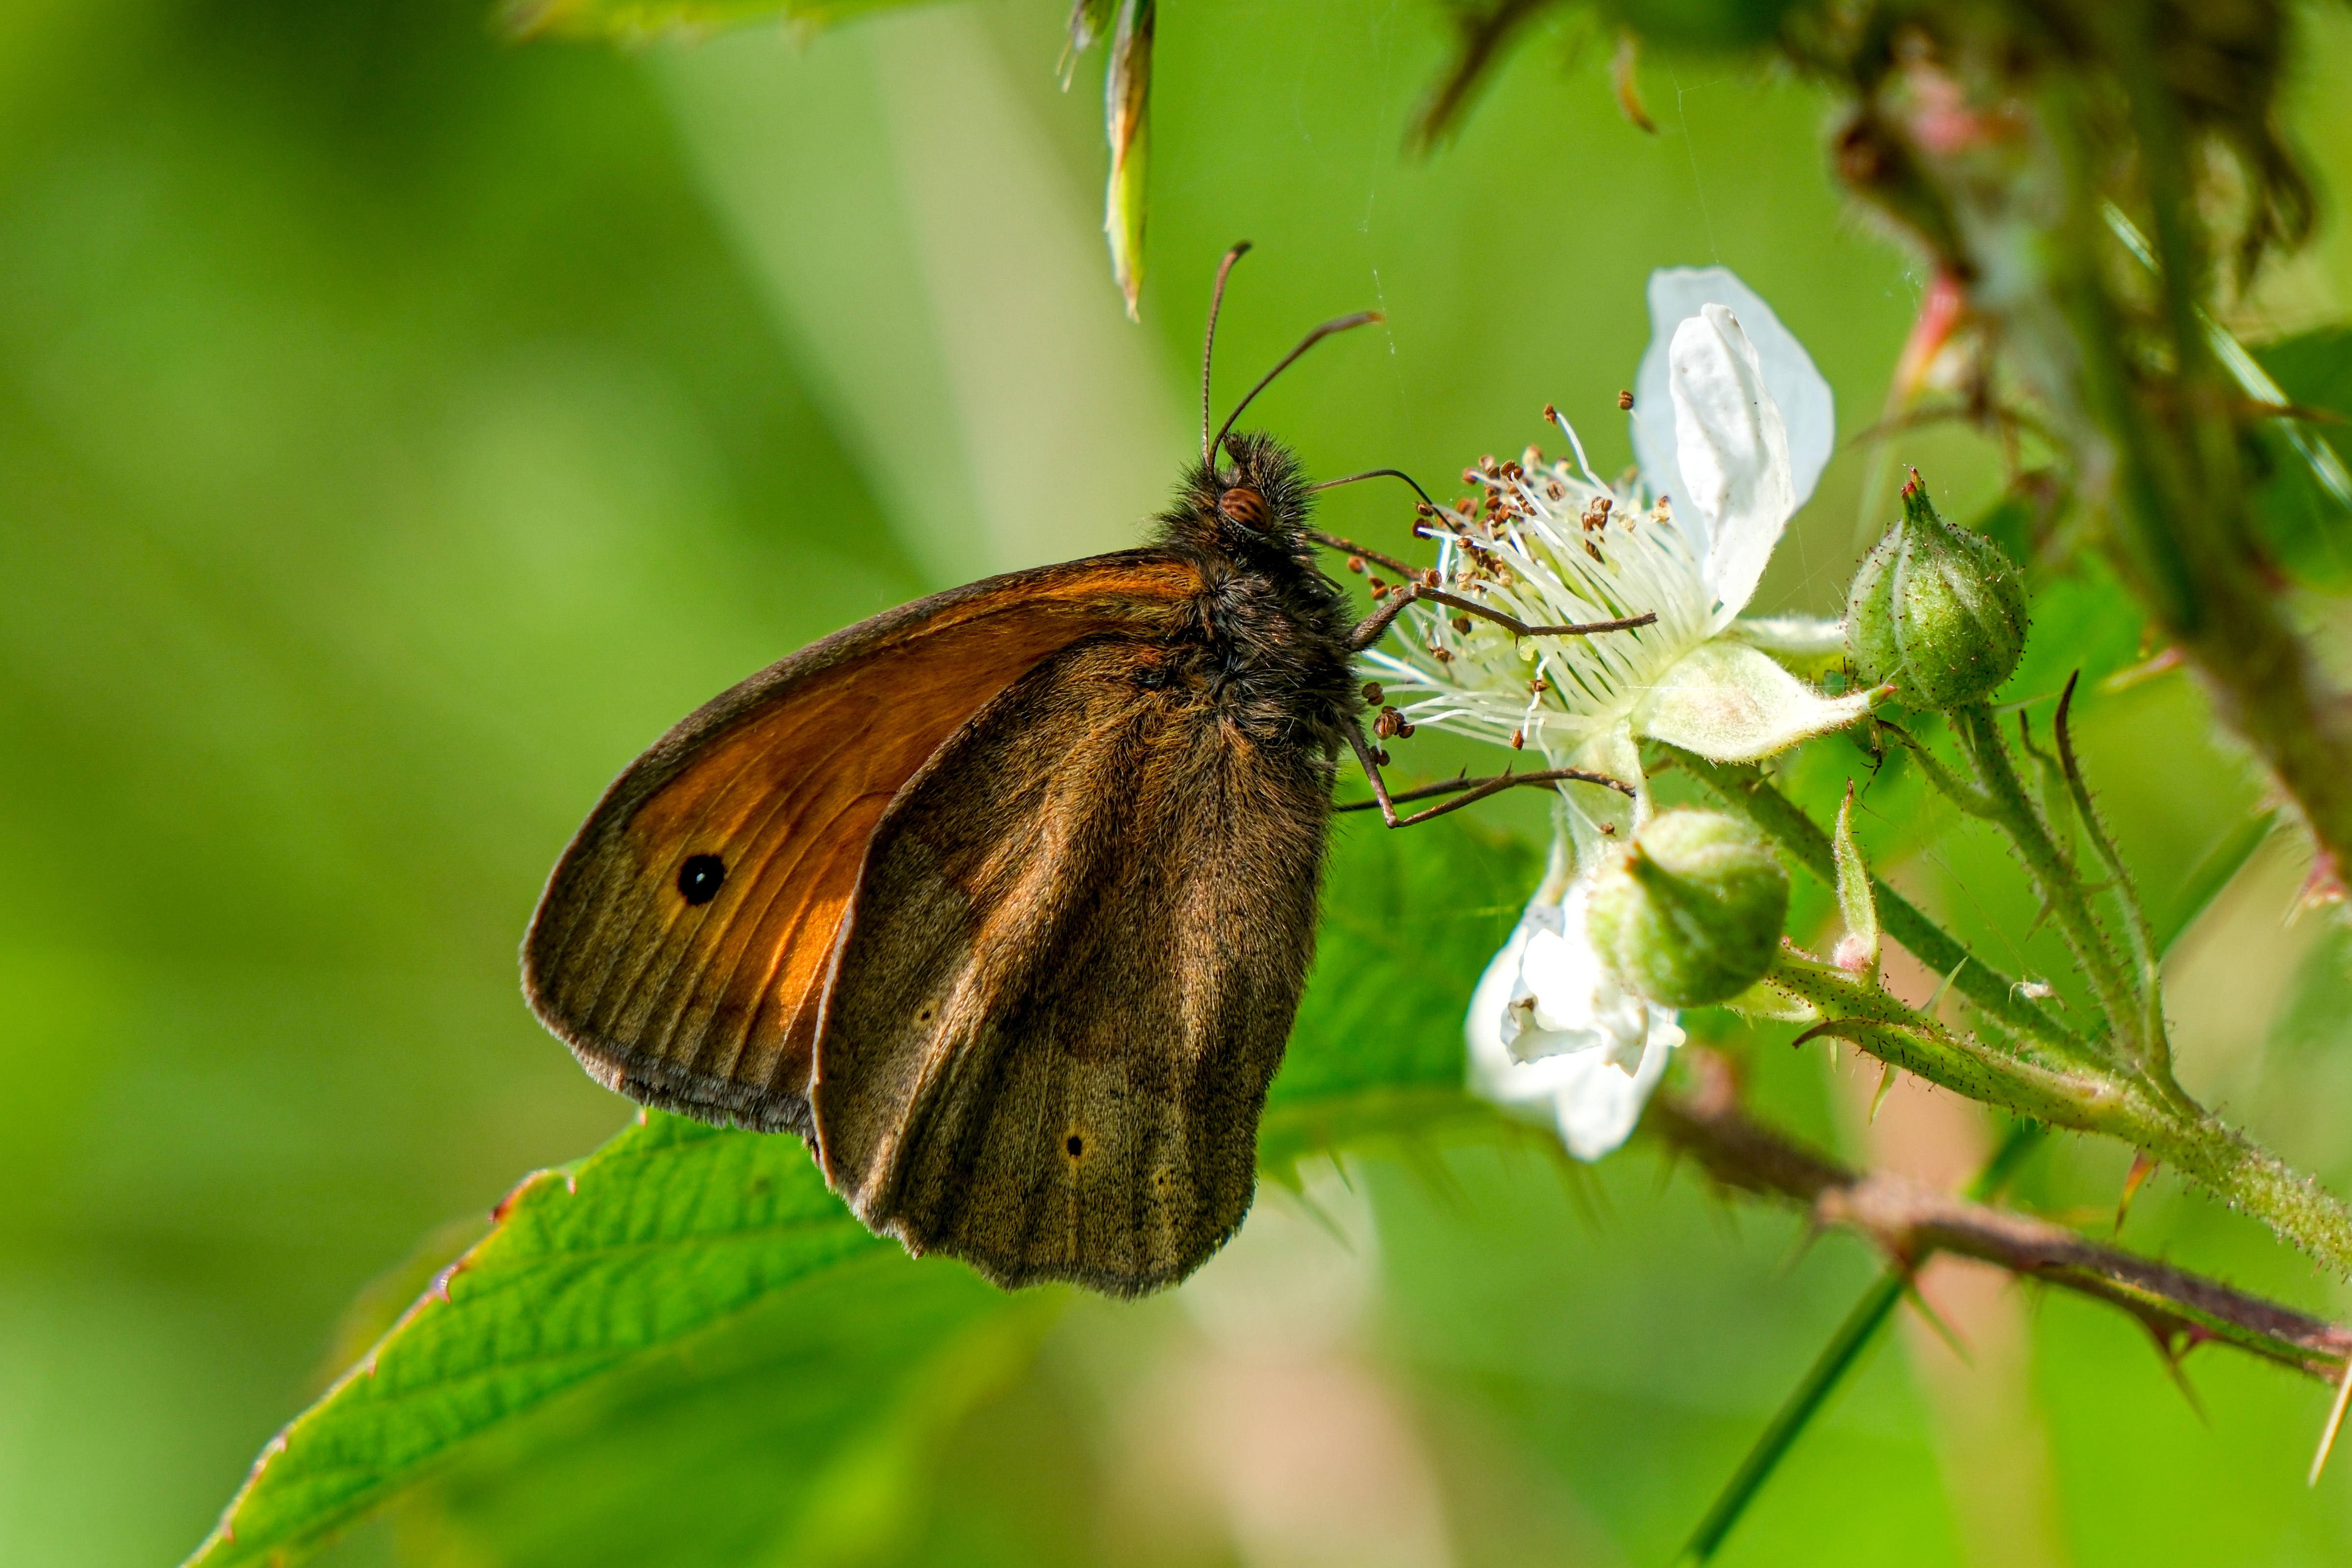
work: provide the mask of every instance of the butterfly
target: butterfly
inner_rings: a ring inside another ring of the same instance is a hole
[[[1525,633],[1580,633],[1647,623],[1650,616],[1586,627],[1530,627],[1307,523],[1313,492],[1396,470],[1311,485],[1289,449],[1233,425],[1259,391],[1321,339],[1380,319],[1369,311],[1318,325],[1210,433],[1209,368],[1225,281],[1244,243],[1218,268],[1202,360],[1202,445],[1146,546],[992,578],[912,602],[834,633],[725,691],[664,735],[611,785],[555,866],[522,946],[527,1000],[597,1081],[641,1103],[718,1124],[801,1135],[830,1184],[867,1226],[916,1253],[949,1253],[1007,1289],[1057,1279],[1126,1297],[1180,1281],[1238,1228],[1255,1193],[1256,1127],[1309,970],[1339,754],[1354,752],[1391,826],[1422,821],[1510,785],[1598,776],[1549,769],[1390,795],[1361,721],[1369,702],[1351,665],[1409,604],[1428,599]],[[1406,579],[1364,620],[1316,562],[1317,545],[1378,559]],[[1440,792],[1455,799],[1402,818],[1396,804]]]

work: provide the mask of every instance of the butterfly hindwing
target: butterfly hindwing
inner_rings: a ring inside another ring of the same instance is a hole
[[[1005,1286],[1064,1278],[1127,1295],[1181,1279],[1219,1246],[1245,1215],[1254,1188],[1256,1123],[1294,1016],[1309,958],[1330,788],[1329,762],[1307,745],[1260,746],[1218,713],[1208,682],[1171,678],[1153,649],[1105,639],[1066,650],[1010,686],[931,758],[883,818],[856,894],[817,1048],[814,1106],[825,1174],[868,1223],[910,1246],[961,1256]]]
[[[621,775],[576,836],[553,873],[524,944],[524,984],[533,1008],[600,1081],[641,1101],[715,1121],[809,1135],[808,1072],[843,919],[858,887],[873,833],[902,788],[975,713],[1055,654],[1091,637],[1164,633],[1201,586],[1195,569],[1159,550],[1131,550],[996,578],[918,601],[845,630],[752,676],[681,722]]]

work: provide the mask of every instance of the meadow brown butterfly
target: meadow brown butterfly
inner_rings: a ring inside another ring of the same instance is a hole
[[[947,1252],[1005,1288],[1060,1279],[1126,1297],[1182,1280],[1237,1229],[1254,1197],[1257,1122],[1309,968],[1338,752],[1355,750],[1390,825],[1420,821],[1508,785],[1595,776],[1552,769],[1391,796],[1380,777],[1351,663],[1411,601],[1433,599],[1522,633],[1570,634],[1646,623],[1650,616],[1586,627],[1528,627],[1307,524],[1308,504],[1313,486],[1286,447],[1232,425],[1258,391],[1320,339],[1379,319],[1367,312],[1319,326],[1255,386],[1212,438],[1204,350],[1202,450],[1148,546],[991,579],[912,602],[824,638],[722,694],[667,733],[614,782],[556,865],[523,945],[523,985],[531,1008],[599,1082],[642,1103],[724,1124],[799,1134],[859,1218],[915,1253]],[[1407,580],[1361,622],[1311,553],[1318,543],[1381,559]],[[1450,791],[1447,803],[1400,819],[1394,800]],[[1216,311],[1238,245],[1218,270],[1207,338],[1213,350]]]

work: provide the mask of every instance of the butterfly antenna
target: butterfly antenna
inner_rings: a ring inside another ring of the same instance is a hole
[[[1210,438],[1212,418],[1211,379],[1214,338],[1223,294],[1229,274],[1237,261],[1251,249],[1251,242],[1245,240],[1237,243],[1225,254],[1216,273],[1204,340],[1202,378],[1202,456],[1204,465],[1213,466],[1213,449]]]
[[[1402,471],[1391,468],[1381,468],[1318,483],[1306,486],[1308,491],[1317,492],[1382,476],[1392,477],[1406,483],[1421,498],[1424,504],[1435,510],[1436,505],[1424,489],[1408,475]]]
[[[1315,328],[1244,395],[1230,414],[1210,447],[1211,454],[1221,447],[1235,423],[1253,400],[1286,369],[1323,339],[1361,326],[1381,321],[1385,319],[1379,311],[1363,311],[1326,322]]]

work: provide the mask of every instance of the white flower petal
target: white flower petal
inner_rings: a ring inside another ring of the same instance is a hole
[[[1583,914],[1591,882],[1589,862],[1583,878],[1573,877],[1577,862],[1563,808],[1543,883],[1478,982],[1465,1021],[1471,1092],[1525,1119],[1552,1121],[1570,1152],[1581,1159],[1596,1159],[1622,1145],[1664,1067],[1666,1053],[1685,1039],[1675,1013],[1617,994],[1610,1030],[1592,1030],[1582,1047],[1528,1060],[1517,1060],[1509,1039],[1515,1029],[1527,1030],[1543,1009],[1601,1010],[1591,982],[1601,971],[1585,936]]]
[[[1604,980],[1597,955],[1583,939],[1572,943],[1550,929],[1535,929],[1527,943],[1512,999],[1513,1011],[1506,1017],[1505,1036],[1514,1060],[1523,1061],[1608,1042],[1602,1039],[1590,1039],[1601,1022],[1596,1003]]]
[[[1524,919],[1489,963],[1475,991],[1465,1019],[1465,1032],[1469,1050],[1469,1076],[1472,1092],[1489,1102],[1507,1106],[1549,1099],[1552,1091],[1540,1066],[1529,1069],[1511,1061],[1503,1036],[1505,1014],[1518,977],[1520,960],[1533,929]]]
[[[1756,351],[1730,309],[1710,304],[1677,328],[1670,348],[1671,393],[1675,419],[1677,461],[1688,493],[1684,505],[1696,509],[1708,529],[1703,577],[1717,603],[1712,626],[1718,630],[1744,609],[1796,504],[1784,423],[1765,383]]]
[[[1759,357],[1765,383],[1780,410],[1787,430],[1796,504],[1801,507],[1811,495],[1835,445],[1835,417],[1832,392],[1804,349],[1761,298],[1726,267],[1658,269],[1651,275],[1647,292],[1654,333],[1634,385],[1636,399],[1632,433],[1636,456],[1651,495],[1671,495],[1679,503],[1688,493],[1675,459],[1675,435],[1671,416],[1669,345],[1678,325],[1709,304],[1726,305],[1738,317]]]
[[[1672,668],[1634,710],[1633,723],[1637,734],[1675,744],[1722,763],[1753,761],[1774,754],[1809,737],[1845,727],[1867,712],[1874,693],[1860,692],[1840,698],[1827,698],[1757,649],[1719,639],[1700,645]]]
[[[1528,1063],[1512,1061],[1501,1036],[1501,1021],[1533,926],[1523,922],[1490,963],[1476,989],[1465,1019],[1470,1088],[1477,1095],[1522,1117],[1552,1120],[1570,1154],[1588,1161],[1600,1158],[1622,1145],[1666,1066],[1668,1052],[1685,1039],[1672,1012],[1652,1008],[1644,1041],[1630,1071],[1615,1061],[1616,1052],[1589,1051],[1549,1056]]]
[[[1646,1038],[1650,1020],[1647,1006],[1619,985],[1591,945],[1586,926],[1593,869],[1589,864],[1556,905],[1533,901],[1520,922],[1528,932],[1502,1025],[1502,1037],[1512,1060],[1523,1063],[1559,1054],[1592,1051],[1633,1060]]]
[[[1671,1049],[1682,1041],[1683,1032],[1669,1021],[1663,1030],[1654,1030],[1636,1066],[1629,1071],[1595,1053],[1552,1059],[1540,1066],[1554,1067],[1552,1094],[1554,1113],[1563,1143],[1577,1159],[1595,1161],[1621,1146],[1632,1132],[1647,1100],[1664,1071]]]

